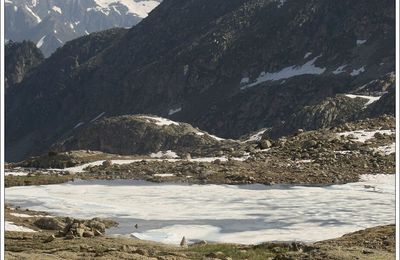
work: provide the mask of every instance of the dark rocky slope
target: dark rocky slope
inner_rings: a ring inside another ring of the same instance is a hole
[[[30,41],[24,41],[19,43],[17,42],[10,42],[5,45],[5,83],[6,91],[11,87],[21,82],[26,75],[33,69],[39,65],[44,59],[43,55],[39,49]]]
[[[90,59],[79,63],[61,76],[55,73],[61,69],[53,64],[58,64],[65,49],[61,49],[52,57],[41,65],[39,70],[21,83],[21,91],[9,96],[7,103],[7,159],[13,160],[44,151],[79,122],[87,121],[104,111],[108,116],[128,114],[150,113],[189,123],[200,128],[224,137],[237,137],[260,128],[280,125],[306,106],[313,106],[339,93],[349,93],[389,73],[394,71],[394,1],[344,1],[339,4],[327,0],[299,1],[288,0],[284,2],[268,0],[199,1],[169,0],[164,2],[139,24],[120,37],[110,42]]]

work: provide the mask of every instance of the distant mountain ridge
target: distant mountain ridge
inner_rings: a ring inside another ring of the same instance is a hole
[[[162,0],[6,0],[5,5],[5,30],[6,38],[14,41],[31,40],[41,49],[45,56],[49,56],[53,52],[68,41],[87,34],[111,28],[118,27],[129,28],[135,25],[148,15]]]

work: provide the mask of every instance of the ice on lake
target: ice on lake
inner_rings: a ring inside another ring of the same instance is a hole
[[[131,235],[143,239],[178,245],[183,235],[190,241],[203,240],[218,242],[252,244],[268,241],[301,241],[310,242],[338,237],[346,233],[375,226],[395,223],[395,175],[377,175],[375,176],[364,176],[360,182],[326,187],[306,186],[283,186],[245,185],[238,186],[220,185],[199,185],[159,184],[137,181],[118,180],[112,181],[79,181],[57,185],[14,187],[6,189],[6,202],[35,210],[45,211],[55,215],[83,218],[103,217],[116,219],[120,223],[119,227],[109,230],[109,234]],[[138,228],[133,227],[138,223]]]

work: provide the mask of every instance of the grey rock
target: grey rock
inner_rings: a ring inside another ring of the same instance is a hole
[[[34,225],[42,229],[49,230],[61,230],[65,228],[65,224],[57,219],[55,218],[50,218],[44,217],[39,219],[34,222]]]

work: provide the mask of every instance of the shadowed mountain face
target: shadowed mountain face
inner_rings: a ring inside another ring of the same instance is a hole
[[[20,43],[12,42],[6,43],[5,50],[6,55],[5,60],[6,60],[5,75],[5,84],[6,90],[22,81],[26,74],[39,65],[44,59],[43,55],[40,50],[36,47],[34,43],[28,41],[24,41]]]
[[[18,160],[32,154],[43,152],[80,122],[89,122],[99,115],[106,116],[144,113],[162,116],[185,122],[223,137],[237,137],[260,128],[280,126],[290,119],[293,114],[303,110],[307,106],[316,106],[328,98],[343,93],[361,93],[365,85],[394,72],[395,36],[394,1],[356,1],[344,0],[340,4],[327,0],[290,0],[284,1],[262,0],[218,0],[212,1],[166,0],[138,25],[127,31],[119,30],[83,37],[67,44],[44,62],[18,85],[18,91],[13,91],[8,94],[6,105],[7,120],[6,131],[7,160]],[[364,106],[352,105],[353,109],[364,110]],[[339,110],[348,113],[348,108]]]
[[[149,12],[159,4],[162,0],[67,0],[7,0],[5,3],[5,28],[6,38],[16,41],[29,40],[33,41],[43,52],[47,57],[57,49],[68,41],[87,34],[115,27],[131,27],[139,22],[148,15]]]

